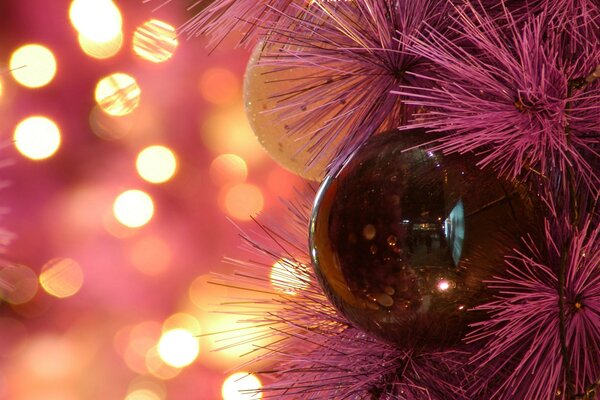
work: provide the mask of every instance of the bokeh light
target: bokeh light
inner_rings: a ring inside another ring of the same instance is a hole
[[[122,16],[117,6],[110,0],[73,0],[69,9],[69,17],[73,25],[77,31],[91,41],[98,43],[107,42],[116,37],[121,33],[122,21]]]
[[[285,259],[281,259],[272,265],[270,276],[271,285],[277,290],[287,294],[294,295],[301,290],[308,288],[309,284],[309,274],[303,270],[304,266],[295,263]]]
[[[131,250],[129,259],[134,267],[139,271],[150,276],[155,276],[167,271],[172,260],[173,255],[171,248],[167,242],[159,237],[155,236],[148,236],[142,238],[135,242]]]
[[[84,276],[81,266],[74,260],[67,258],[56,258],[47,262],[44,266],[39,276],[39,282],[43,289],[49,294],[55,297],[64,298],[72,296],[80,290],[83,284]]]
[[[207,69],[201,76],[199,84],[200,92],[204,100],[213,104],[222,106],[225,105],[232,105],[241,98],[241,81],[231,70],[219,67],[213,67]]]
[[[164,332],[176,329],[183,329],[194,334],[194,336],[200,336],[200,324],[197,318],[187,313],[180,312],[170,316],[164,321],[163,326],[163,332]]]
[[[166,363],[174,367],[181,368],[190,365],[197,357],[199,353],[199,341],[190,331],[178,328],[166,331],[161,337],[158,346],[158,352],[162,360]]]
[[[125,400],[162,400],[161,396],[155,392],[149,389],[138,389],[129,393],[125,398]]]
[[[160,63],[166,61],[172,57],[178,45],[177,34],[174,27],[160,20],[152,19],[139,26],[136,30],[133,37],[133,48],[135,53],[143,59],[156,63]]]
[[[222,388],[222,394],[223,400],[254,400],[262,398],[262,393],[256,392],[262,388],[262,382],[254,375],[249,374],[245,372],[240,372],[230,375],[224,382]]]
[[[85,53],[91,57],[98,59],[106,59],[112,57],[118,53],[123,44],[123,34],[120,30],[119,33],[114,37],[107,41],[98,42],[91,39],[84,35],[79,34],[78,41],[81,48]]]
[[[12,304],[22,304],[31,300],[37,292],[38,288],[38,279],[36,275],[31,269],[26,266],[20,265],[7,265],[9,266],[0,267],[0,299]]]
[[[142,191],[133,189],[134,190],[127,190],[119,195],[114,202],[113,207],[113,212],[115,217],[121,224],[131,228],[135,228],[140,227],[148,223],[154,214],[154,204],[152,198],[146,193]]]
[[[124,73],[114,73],[100,80],[97,85],[95,91],[95,99],[99,106],[107,113],[114,116],[121,116],[129,114],[135,110],[139,106],[141,94],[141,90],[136,81],[132,76]]]
[[[169,380],[174,378],[178,376],[182,370],[181,368],[170,365],[163,360],[159,354],[157,346],[154,346],[148,350],[145,357],[145,367],[151,375],[159,379],[164,380]]]
[[[247,165],[244,159],[234,154],[222,154],[215,158],[211,163],[209,171],[211,179],[216,185],[221,186],[229,184],[243,183],[246,179],[248,174],[248,170]]]
[[[166,388],[164,382],[156,379],[147,375],[139,376],[133,379],[129,385],[128,392],[128,396],[132,396],[135,400],[136,396],[141,396],[142,400],[145,398],[143,396],[151,396],[150,399],[155,400],[164,400],[166,397]],[[132,395],[136,392],[142,392],[136,395]],[[148,392],[150,393],[143,393]]]
[[[15,129],[13,137],[15,146],[22,155],[33,160],[40,160],[48,158],[54,154],[59,148],[61,141],[61,137],[60,130],[55,122],[44,116],[33,116],[25,119],[19,123]]]
[[[227,213],[232,217],[238,220],[245,221],[249,220],[263,209],[264,205],[264,198],[262,192],[257,186],[251,184],[243,183],[226,188],[224,196],[224,206]]]
[[[56,74],[57,66],[55,56],[47,47],[37,44],[28,44],[17,49],[12,55],[9,63],[9,67],[12,75],[15,80],[22,85],[31,88],[37,88],[42,87],[50,83]]]
[[[136,160],[136,167],[139,175],[145,180],[151,183],[162,183],[171,179],[175,173],[177,168],[177,160],[172,150],[164,146],[156,145],[145,148],[139,153]]]

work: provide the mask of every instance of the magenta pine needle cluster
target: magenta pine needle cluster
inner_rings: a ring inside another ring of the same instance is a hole
[[[278,109],[269,111],[277,118],[286,118],[291,114],[297,114],[300,107],[312,105],[302,113],[303,118],[289,127],[289,135],[293,137],[311,137],[305,150],[313,155],[311,162],[333,152],[322,151],[333,146],[338,149],[338,162],[352,152],[374,133],[389,130],[404,122],[416,110],[402,105],[403,99],[390,93],[400,85],[419,87],[428,82],[419,75],[428,72],[430,61],[406,52],[409,37],[427,25],[433,26],[442,31],[448,26],[448,13],[450,9],[445,0],[401,1],[390,0],[356,0],[349,2],[337,2],[315,1],[305,13],[309,18],[300,19],[291,14],[282,13],[282,20],[288,20],[290,28],[282,28],[280,23],[269,30],[275,35],[266,37],[268,51],[264,52],[259,63],[281,69],[292,69],[296,71],[306,71],[306,77],[299,80],[298,88],[277,95]]]
[[[435,63],[438,69],[429,79],[433,84],[433,88],[424,88],[418,93],[402,90],[397,92],[409,98],[408,103],[429,110],[416,120],[416,125],[432,131],[447,133],[441,148],[447,152],[478,152],[481,158],[480,166],[493,166],[500,174],[513,178],[532,172],[545,176],[572,168],[596,191],[600,188],[600,172],[593,167],[599,156],[597,145],[600,129],[598,106],[600,99],[600,81],[581,88],[577,83],[590,74],[600,63],[600,42],[591,38],[582,38],[579,54],[572,60],[563,60],[565,42],[559,31],[548,28],[550,22],[566,15],[551,16],[543,13],[519,24],[505,8],[503,24],[471,6],[459,11],[455,21],[458,26],[459,40],[450,40],[443,33],[429,30],[413,39],[410,51]]]

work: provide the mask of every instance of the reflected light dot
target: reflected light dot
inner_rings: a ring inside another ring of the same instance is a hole
[[[161,337],[158,344],[158,353],[163,361],[169,365],[179,368],[189,365],[196,359],[199,353],[199,341],[192,333],[184,329],[173,329],[165,332]]]
[[[119,195],[116,199],[113,205],[113,212],[115,217],[121,224],[131,228],[141,227],[150,221],[154,213],[154,205],[151,197],[143,191],[137,190],[127,190]]]
[[[16,149],[24,156],[33,160],[40,160],[48,158],[54,154],[58,149],[60,145],[61,139],[60,131],[57,125],[51,119],[41,116],[33,116],[25,119],[19,123],[15,129],[13,137]]]
[[[146,60],[156,63],[160,63],[166,61],[172,57],[178,45],[177,34],[174,27],[160,20],[153,19],[146,22],[137,28],[133,37],[133,50],[137,55]]]
[[[263,209],[264,203],[263,195],[259,188],[254,185],[242,183],[242,184],[234,185],[226,190],[224,200],[224,206],[228,214],[234,218],[243,221],[249,220]]]
[[[12,75],[15,80],[22,85],[31,88],[38,88],[47,85],[55,76],[57,67],[55,58],[52,52],[44,46],[37,44],[28,44],[17,49],[12,55],[9,63],[9,67]]]
[[[206,70],[201,76],[199,84],[201,94],[204,99],[209,102],[216,105],[228,105],[233,104],[241,97],[241,85],[239,79],[231,70],[217,67],[213,67]]]
[[[28,267],[21,265],[11,265],[0,269],[0,299],[4,300],[9,303],[17,305],[26,303],[34,297],[38,289],[38,279],[35,273]]]
[[[152,276],[159,275],[167,270],[172,260],[172,252],[170,246],[163,239],[153,236],[145,237],[139,240],[134,244],[130,254],[130,260],[133,266],[142,273]]]
[[[121,48],[123,43],[123,34],[121,31],[114,37],[107,41],[99,42],[93,40],[84,35],[79,34],[78,39],[79,44],[84,53],[96,59],[107,59],[117,54]]]
[[[247,165],[243,158],[233,154],[222,154],[214,159],[211,163],[209,173],[212,180],[216,185],[221,186],[228,184],[242,183],[246,180],[248,172]]]
[[[273,264],[270,274],[270,280],[272,285],[275,289],[284,293],[294,295],[299,291],[308,288],[309,275],[301,270],[302,266],[297,266],[297,264],[283,259]]]
[[[121,116],[129,114],[135,110],[139,105],[141,94],[141,90],[133,77],[124,73],[115,73],[100,80],[97,85],[95,91],[95,99],[99,106],[107,113],[114,116]]]
[[[60,298],[64,298],[72,296],[78,292],[82,286],[84,277],[83,272],[79,264],[74,260],[67,258],[57,258],[47,262],[42,269],[39,278],[40,285],[50,295]]]
[[[222,393],[223,400],[243,400],[262,399],[262,393],[256,392],[262,388],[262,383],[256,376],[243,372],[240,372],[233,374],[226,379],[223,384],[221,393]]]
[[[145,180],[151,183],[162,183],[171,179],[175,173],[177,168],[177,161],[173,152],[168,147],[156,145],[145,148],[138,154],[136,162],[136,168],[140,176]]]
[[[117,6],[110,0],[73,0],[69,9],[69,17],[75,29],[82,35],[94,42],[107,42],[119,35],[122,25],[122,16]]]
[[[148,389],[140,389],[133,391],[126,396],[124,400],[162,400],[161,396],[154,392]]]

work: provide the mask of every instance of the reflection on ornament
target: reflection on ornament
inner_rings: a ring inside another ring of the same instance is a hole
[[[376,135],[339,170],[326,178],[317,195],[310,226],[310,249],[317,277],[330,300],[351,323],[382,339],[400,346],[443,348],[455,343],[463,337],[468,325],[482,317],[470,309],[490,296],[482,281],[504,268],[504,256],[519,243],[520,237],[526,232],[532,232],[535,208],[531,196],[516,182],[498,180],[494,174],[476,169],[472,156],[446,156],[414,147],[432,139],[421,131],[393,132]]]
[[[259,141],[273,159],[289,170],[309,180],[321,181],[325,174],[328,163],[333,156],[338,143],[344,136],[342,132],[325,150],[318,152],[318,159],[313,161],[315,153],[311,151],[311,133],[322,126],[323,122],[334,116],[334,112],[322,116],[320,124],[309,124],[306,119],[308,110],[317,108],[325,102],[316,99],[312,104],[298,104],[293,107],[287,106],[291,103],[289,99],[293,93],[305,86],[326,83],[326,78],[319,78],[317,69],[276,67],[258,63],[278,50],[260,43],[255,48],[248,63],[244,83],[244,101],[249,122]],[[290,134],[291,128],[303,123],[302,136]],[[286,108],[278,108],[282,100],[286,100]]]

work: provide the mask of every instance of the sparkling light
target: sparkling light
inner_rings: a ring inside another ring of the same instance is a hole
[[[38,280],[36,274],[28,267],[21,265],[11,265],[4,267],[0,267],[0,299],[12,304],[22,304],[31,300],[37,292],[38,288]]]
[[[128,227],[133,228],[141,227],[150,221],[154,213],[154,205],[151,197],[143,191],[137,190],[127,190],[119,195],[116,199],[113,205],[113,213],[116,219],[122,224]]]
[[[142,58],[155,63],[165,62],[172,57],[178,45],[177,34],[174,27],[160,20],[153,19],[146,22],[137,28],[134,34],[133,41],[133,46],[134,52]]]
[[[175,173],[177,168],[177,160],[173,152],[168,148],[164,146],[154,145],[146,148],[139,153],[136,162],[136,167],[139,174],[144,180],[153,183],[162,183],[171,179]]]
[[[197,357],[199,353],[199,341],[192,333],[184,329],[173,329],[167,331],[162,335],[158,344],[158,352],[162,360],[166,363],[174,367],[180,368],[191,364]]]
[[[234,154],[222,154],[214,159],[211,163],[209,171],[210,176],[214,183],[220,186],[228,184],[242,183],[246,180],[248,172],[247,164],[244,159]]]
[[[204,99],[209,102],[216,105],[230,105],[235,103],[241,96],[241,83],[237,76],[230,70],[224,68],[214,67],[212,68],[208,68],[201,76],[199,84],[201,94]]]
[[[133,77],[124,73],[115,73],[100,80],[97,85],[95,91],[95,99],[99,106],[107,113],[114,116],[121,116],[129,114],[135,110],[139,105],[141,94],[141,90]]]
[[[233,374],[226,379],[223,384],[221,393],[222,393],[223,400],[253,400],[262,398],[262,393],[256,392],[262,388],[262,383],[256,376],[243,372],[239,372]]]
[[[19,152],[26,157],[35,160],[45,159],[53,155],[58,149],[60,145],[61,139],[60,131],[57,125],[53,121],[46,117],[40,116],[33,116],[25,119],[19,123],[15,129],[13,138],[16,147]]]
[[[224,206],[228,214],[233,218],[244,221],[249,220],[263,209],[264,203],[263,195],[260,189],[254,185],[242,183],[242,184],[234,185],[226,190],[224,200]]]
[[[81,48],[86,54],[94,58],[101,59],[106,59],[116,55],[121,48],[123,43],[123,35],[120,30],[119,33],[114,37],[107,41],[99,42],[93,40],[84,35],[79,34],[78,41]]]
[[[67,258],[56,258],[46,263],[42,269],[39,278],[40,285],[50,295],[60,298],[64,298],[72,296],[79,291],[83,284],[84,277],[83,272],[79,264],[74,260]]]
[[[134,244],[130,254],[130,260],[133,266],[142,273],[153,276],[159,275],[167,270],[172,259],[172,252],[169,244],[159,237],[149,236],[141,239]]]
[[[37,88],[45,86],[54,78],[57,68],[56,60],[52,52],[44,46],[37,44],[29,44],[21,47],[12,54],[9,65],[13,78],[19,83],[24,86],[32,88]]]
[[[121,33],[122,21],[122,16],[117,6],[110,0],[73,0],[69,10],[69,15],[71,22],[77,31],[88,39],[97,43],[107,42],[116,37]]]
[[[308,283],[309,275],[301,270],[295,263],[282,259],[273,264],[270,274],[270,280],[272,285],[275,289],[288,294],[294,295],[299,291],[308,287]]]

